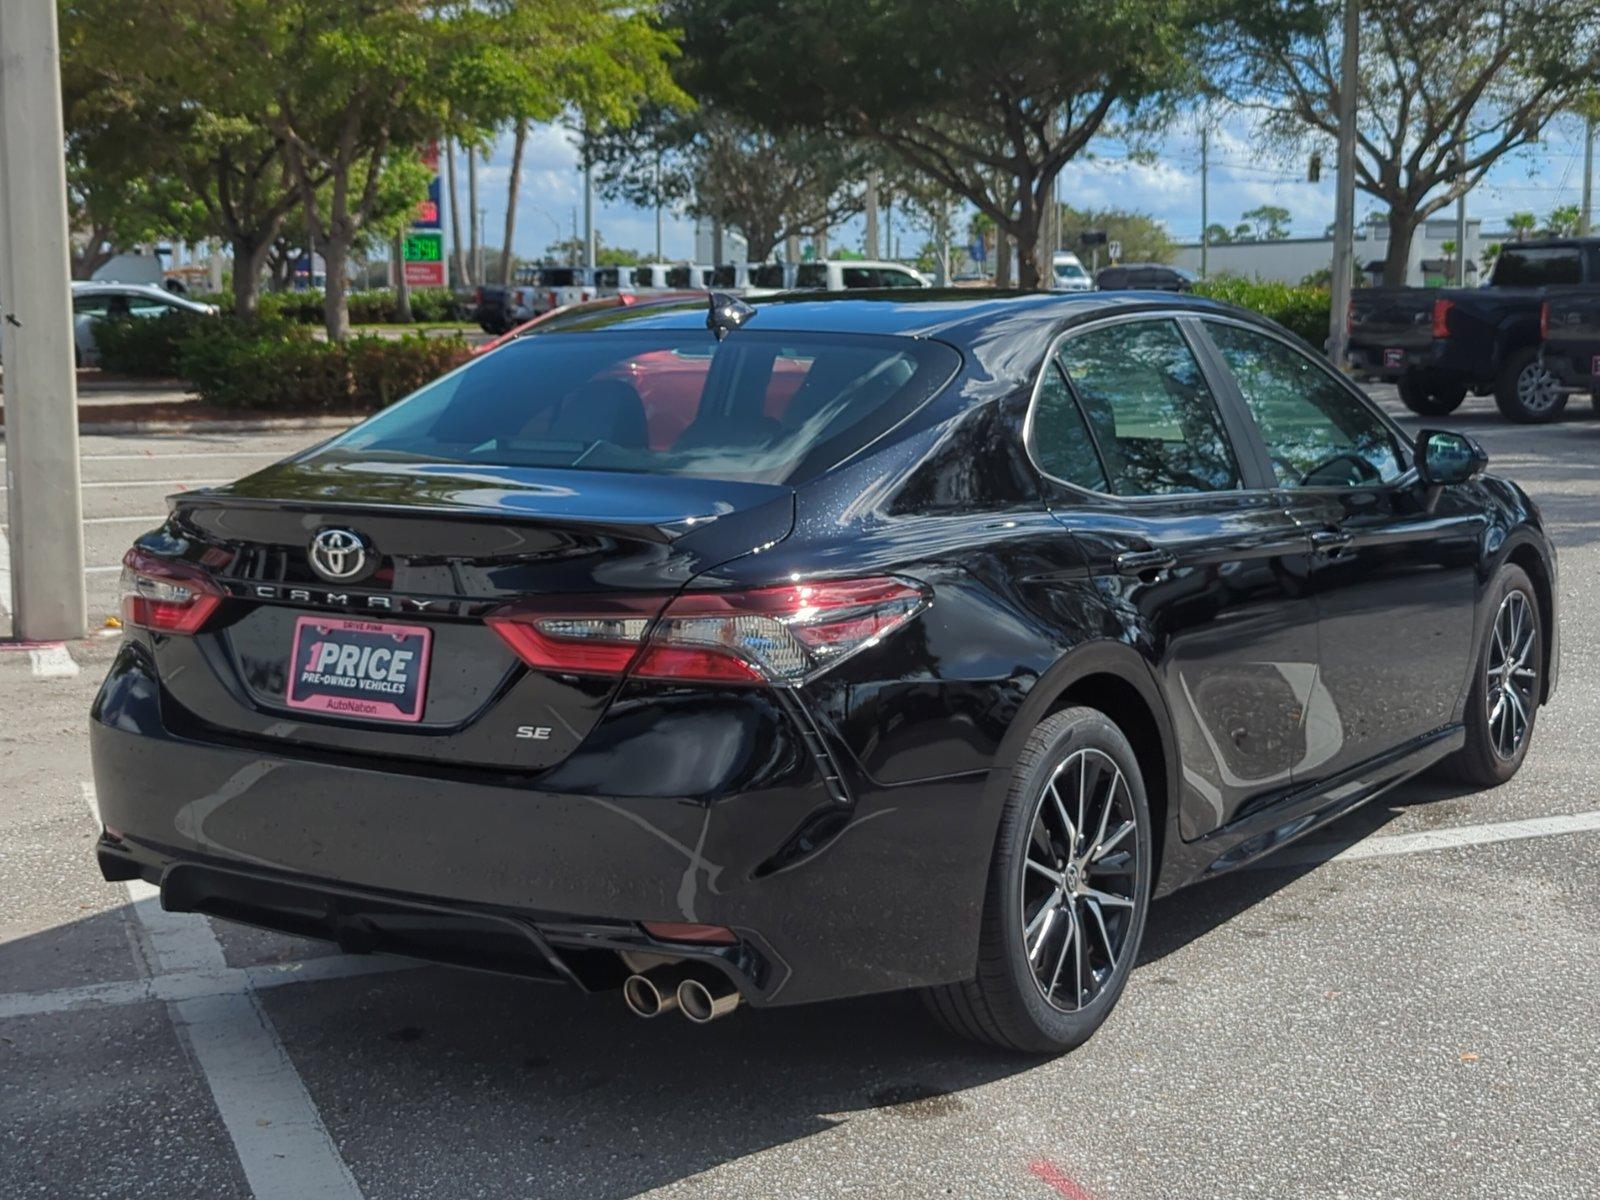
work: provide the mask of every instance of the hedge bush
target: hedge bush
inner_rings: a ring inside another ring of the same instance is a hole
[[[463,339],[408,336],[397,339],[358,337],[341,344],[300,337],[259,337],[246,333],[208,339],[194,338],[185,344],[181,370],[204,402],[223,408],[293,412],[320,411],[374,411],[389,404],[466,360],[471,350]]]
[[[388,405],[467,359],[470,346],[460,337],[428,337],[417,333],[396,339],[367,335],[339,344],[318,340],[311,327],[278,317],[243,323],[230,316],[209,317],[173,312],[150,318],[123,318],[96,322],[95,335],[103,370],[146,378],[175,378],[187,381],[206,403],[225,408],[291,411],[371,411]]]
[[[324,324],[324,296],[320,289],[303,291],[262,293],[258,311],[266,318],[278,318],[306,325]],[[396,295],[390,289],[353,290],[347,298],[350,320],[353,325],[392,323],[396,321]],[[447,288],[413,289],[411,295],[412,317],[417,322],[441,322],[461,319],[453,293]]]
[[[1193,289],[1195,293],[1239,306],[1261,314],[1291,330],[1315,347],[1322,348],[1328,335],[1330,294],[1326,288],[1247,279],[1222,275],[1197,283]]]

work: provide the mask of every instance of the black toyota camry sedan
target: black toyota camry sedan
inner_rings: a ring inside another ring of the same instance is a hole
[[[1013,1049],[1050,1052],[1079,1044],[1108,1016],[1136,961],[1153,897],[1255,860],[1432,766],[1486,787],[1517,772],[1557,679],[1556,561],[1537,507],[1463,435],[1427,430],[1414,441],[1300,341],[1253,315],[1198,298],[1150,293],[1018,295],[927,292],[739,301],[719,295],[579,314],[512,341],[327,442],[229,485],[173,496],[168,520],[128,551],[123,582],[124,643],[91,711],[103,874],[159,883],[164,906],[387,952],[618,992],[633,1011],[710,1021],[732,1010],[915,987],[951,1029]]]

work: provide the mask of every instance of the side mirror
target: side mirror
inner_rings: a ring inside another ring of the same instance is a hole
[[[1415,461],[1420,481],[1430,488],[1468,483],[1484,472],[1488,463],[1488,455],[1475,440],[1461,433],[1441,430],[1424,429],[1418,433],[1415,448]]]

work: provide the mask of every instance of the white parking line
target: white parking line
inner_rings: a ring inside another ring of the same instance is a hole
[[[360,1200],[360,1190],[330,1137],[315,1106],[247,977],[237,988],[168,1002],[169,1015],[192,1051],[236,1151],[255,1200]],[[127,885],[153,976],[226,973],[228,968],[221,948],[205,917],[166,912],[160,905],[158,890],[137,879]],[[93,786],[84,782],[83,793],[98,825],[98,807]]]
[[[69,678],[79,675],[79,667],[63,643],[41,645],[28,648],[33,677],[38,678]]]
[[[0,524],[0,617],[4,617],[10,611],[9,606],[12,601],[9,543],[9,532],[6,526]]]
[[[1319,842],[1300,843],[1248,864],[1252,868],[1268,870],[1289,866],[1349,862],[1384,857],[1470,847],[1523,839],[1600,831],[1600,809],[1579,813],[1445,828],[1404,834],[1374,835],[1348,846]]]
[[[103,525],[129,523],[140,523],[158,525],[166,521],[167,517],[165,513],[156,515],[144,515],[83,518],[83,525]]]
[[[160,453],[89,453],[80,455],[80,462],[151,461],[176,460],[194,458],[266,458],[273,459],[285,457],[295,452],[293,448],[268,450],[202,450]],[[4,461],[4,455],[0,453],[0,461]]]
[[[211,479],[152,479],[89,481],[81,482],[80,487],[85,488],[165,487],[186,488],[220,485],[234,481],[232,477]],[[6,491],[5,485],[0,484],[0,494]]]

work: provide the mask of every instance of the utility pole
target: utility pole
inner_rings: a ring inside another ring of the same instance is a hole
[[[663,262],[663,221],[661,179],[661,153],[658,149],[655,160],[655,262]]]
[[[8,546],[0,543],[0,565],[9,564],[9,596],[0,585],[0,607],[11,607],[13,637],[30,641],[53,641],[83,637],[87,631],[77,412],[56,3],[52,0],[5,0],[0,7],[0,303],[3,328]]]
[[[1208,124],[1203,123],[1200,132],[1200,211],[1202,227],[1200,241],[1200,275],[1202,279],[1207,278],[1208,268],[1209,223],[1208,206],[1208,154],[1209,132]],[[1208,113],[1202,112],[1202,122],[1208,121]]]
[[[1354,182],[1359,23],[1359,0],[1345,0],[1339,107],[1336,201],[1329,335],[1329,356],[1336,369],[1345,369],[1348,349],[1348,315],[1352,286],[1354,206]]]
[[[588,135],[586,131],[582,147],[584,195],[584,265],[592,272],[596,265],[597,250],[594,220],[594,190],[592,165],[590,158]]]
[[[1596,134],[1596,118],[1591,114],[1585,120],[1584,161],[1580,213],[1578,230],[1579,236],[1588,236],[1592,228],[1592,199],[1594,146]]]
[[[1455,265],[1456,287],[1466,287],[1466,240],[1467,228],[1466,193],[1464,189],[1457,200],[1456,221],[1456,261]],[[1466,153],[1464,144],[1458,151],[1459,169],[1464,176]]]
[[[865,257],[869,259],[879,259],[878,196],[877,182],[875,174],[869,174],[866,184],[864,221],[865,225],[864,250]]]
[[[468,255],[473,283],[478,284],[485,282],[482,271],[480,250],[481,238],[478,220],[478,158],[476,148],[469,144],[467,150],[468,201],[467,210],[469,229],[469,246]]]

